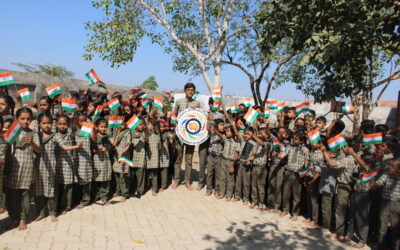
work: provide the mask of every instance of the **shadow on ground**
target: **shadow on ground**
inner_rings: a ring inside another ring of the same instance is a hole
[[[213,249],[291,249],[325,249],[323,250],[332,249],[346,249],[343,247],[334,245],[325,239],[322,232],[314,229],[304,229],[306,232],[301,232],[291,231],[290,228],[284,232],[279,230],[276,224],[267,222],[265,223],[254,224],[244,221],[240,223],[231,222],[231,224],[226,230],[232,235],[227,239],[221,240],[211,235],[205,235],[203,239],[210,242],[214,245]]]

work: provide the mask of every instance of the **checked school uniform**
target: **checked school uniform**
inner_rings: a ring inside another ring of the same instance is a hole
[[[307,217],[311,220],[317,223],[318,223],[318,219],[319,205],[318,201],[319,195],[319,183],[318,185],[319,180],[317,180],[314,184],[314,185],[311,191],[307,191]],[[325,161],[323,153],[321,150],[312,150],[310,153],[310,164],[311,170],[307,172],[307,174],[305,178],[305,183],[310,183],[312,180],[316,175],[317,174],[316,169],[317,168],[323,165]]]
[[[134,164],[134,168],[131,169],[132,191],[133,194],[137,193],[139,195],[143,195],[145,190],[145,179],[146,157],[146,136],[145,132],[132,131],[131,136],[132,134],[133,157]]]
[[[40,145],[38,135],[33,131],[25,131],[23,130],[12,146],[11,158],[9,164],[10,168],[8,173],[6,186],[8,187],[8,193],[7,197],[8,209],[10,216],[13,221],[27,220],[30,208],[29,191],[34,178],[34,161],[35,155],[32,147],[25,142],[24,137],[27,136],[31,137],[36,145]]]
[[[94,149],[99,149],[104,148],[108,149],[104,152],[100,151],[93,153],[93,181],[96,185],[96,189],[99,188],[99,193],[98,191],[97,197],[104,201],[108,200],[110,189],[110,183],[112,176],[112,169],[110,157],[110,152],[112,148],[110,140],[108,135],[103,135],[97,134],[94,144]]]
[[[114,174],[116,182],[116,194],[120,195],[128,199],[130,195],[129,190],[131,182],[130,169],[131,167],[126,164],[122,162],[118,162],[118,159],[115,159],[112,167]],[[128,159],[132,159],[131,156],[131,150],[129,149],[124,152],[125,149],[131,145],[132,139],[130,131],[126,129],[120,133],[117,138],[116,150],[118,157],[123,157]]]
[[[217,134],[212,131],[210,131],[210,143],[208,151],[207,168],[207,192],[212,192],[214,188],[214,190],[215,194],[219,194],[220,176],[222,158],[223,142],[223,138],[220,138]]]
[[[269,158],[270,152],[272,147],[269,141],[265,141],[263,145],[258,144],[257,149],[255,153],[255,158],[253,162],[253,166],[251,186],[251,194],[252,204],[264,205],[265,201],[265,189],[267,174],[267,165]]]
[[[293,196],[292,207],[292,212],[293,216],[297,216],[300,210],[301,188],[302,184],[299,176],[298,171],[304,167],[305,162],[309,160],[309,149],[303,144],[295,146],[291,145],[288,149],[288,155],[287,157],[288,161],[285,167],[284,182],[285,182],[283,192],[283,212],[289,212],[290,204],[291,197]]]
[[[161,184],[161,188],[166,189],[168,186],[168,170],[170,163],[170,157],[169,146],[172,144],[173,140],[173,135],[172,133],[167,131],[168,132],[164,132],[161,134],[160,149],[159,154],[160,152],[160,166]]]
[[[80,204],[84,205],[88,205],[91,199],[91,192],[93,175],[92,154],[92,150],[93,146],[90,138],[80,135],[80,130],[77,130],[75,136],[75,143],[82,143],[82,147],[75,150],[75,172],[77,179],[77,184],[81,185],[82,191],[82,198]]]
[[[35,170],[34,192],[36,199],[36,204],[38,209],[41,216],[45,216],[46,206],[48,209],[50,215],[55,216],[56,214],[56,198],[55,200],[56,192],[56,161],[55,148],[56,144],[54,140],[55,133],[45,137],[40,136],[40,146],[42,150],[40,154],[36,157],[35,162],[36,172]]]
[[[236,181],[235,186],[235,199],[240,199],[241,195],[243,202],[248,202],[250,197],[252,165],[246,165],[246,162],[252,158],[256,152],[257,148],[257,144],[253,139],[248,140],[244,140],[243,136],[239,136],[240,141],[239,156],[239,162]]]
[[[10,145],[6,142],[2,136],[0,136],[0,163],[2,163],[2,165],[0,165],[0,208],[5,209],[6,207],[5,203],[6,199],[5,200],[6,197],[3,189],[4,181],[4,177],[6,173],[5,169],[7,168],[7,164],[9,160],[11,153],[11,149]]]
[[[335,211],[335,233],[342,235],[345,235],[345,220],[349,205],[349,201],[352,191],[352,187],[351,185],[353,181],[352,177],[353,173],[358,173],[358,166],[354,160],[353,156],[347,155],[342,158],[336,161],[337,165],[335,168],[338,170],[336,191],[335,202],[336,206]]]
[[[235,138],[228,138],[224,137],[223,141],[222,162],[220,176],[219,195],[224,196],[228,198],[232,198],[234,189],[235,182],[234,177],[235,179],[235,173],[229,173],[229,168],[236,168],[236,162],[235,155],[238,154],[240,144],[238,142]]]
[[[55,152],[56,156],[56,182],[58,187],[58,191],[60,204],[61,209],[70,210],[72,201],[72,186],[74,182],[75,178],[74,167],[74,152],[71,150],[67,151],[62,149],[62,146],[73,146],[73,140],[72,135],[70,131],[66,132],[68,133],[63,134],[59,132],[55,134],[54,139],[56,146]]]
[[[158,190],[158,176],[160,160],[160,145],[161,141],[160,139],[160,135],[153,131],[149,131],[148,134],[148,141],[146,144],[146,161],[147,161],[146,165],[148,176],[151,180],[151,188],[153,192],[157,192]]]

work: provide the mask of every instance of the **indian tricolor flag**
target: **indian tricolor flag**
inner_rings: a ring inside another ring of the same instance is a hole
[[[148,99],[148,94],[147,93],[143,93],[141,96],[140,94],[140,98],[143,99]]]
[[[144,93],[142,89],[136,89],[132,91],[132,93],[135,97],[139,97],[140,96]]]
[[[270,99],[272,100],[269,100],[265,101],[265,107],[267,107],[271,110],[277,110],[278,108],[278,101],[276,100]]]
[[[103,106],[102,105],[98,105],[96,108],[96,109],[93,116],[96,117],[100,116],[102,112]]]
[[[309,102],[304,102],[300,104],[295,106],[296,109],[296,113],[299,114],[302,112],[305,112],[309,110]]]
[[[276,139],[273,139],[272,142],[273,149],[276,151],[280,149],[281,145],[280,141]]]
[[[258,112],[253,108],[249,108],[249,109],[245,116],[244,115],[244,119],[250,124],[253,124],[254,122],[257,118],[259,116],[259,112]]]
[[[9,128],[3,135],[3,137],[9,144],[13,144],[16,139],[17,139],[20,134],[22,130],[21,126],[20,125],[16,119],[14,121]]]
[[[233,114],[241,112],[240,111],[238,105],[234,103],[235,104],[230,104],[230,112]]]
[[[163,102],[161,98],[157,96],[154,96],[153,99],[154,100],[153,105],[158,109],[161,111],[162,111],[163,107]]]
[[[176,125],[177,121],[177,115],[175,113],[171,113],[170,119],[171,117],[171,123],[175,123]]]
[[[308,167],[303,168],[298,171],[299,177],[302,178],[306,176],[307,174],[311,169],[311,165],[308,165]]]
[[[133,130],[137,128],[140,123],[140,122],[139,118],[135,115],[129,120],[128,119],[127,125],[130,130]]]
[[[89,82],[89,87],[95,84],[100,80],[98,76],[94,70],[95,69],[91,69],[88,73],[85,74],[86,78],[88,79],[90,83]]]
[[[109,117],[108,126],[110,128],[117,128],[121,127],[122,123],[123,123],[124,117],[122,116],[111,116]]]
[[[97,82],[97,86],[104,89],[107,89],[107,84],[100,80]]]
[[[246,130],[246,127],[242,121],[243,120],[239,120],[238,119],[237,124],[241,130],[244,130],[242,131]]]
[[[216,99],[216,101],[215,99],[211,108],[211,110],[216,111],[221,103],[221,100]]]
[[[371,134],[363,134],[363,140],[362,144],[365,145],[378,144],[382,144],[383,136],[383,134],[381,133],[375,133]]]
[[[142,99],[141,98],[140,102],[143,107],[146,108],[150,105],[150,101],[146,98]]]
[[[25,89],[18,90],[17,92],[21,98],[21,100],[27,100],[31,98],[30,92],[28,88],[23,88]]]
[[[264,110],[264,116],[265,118],[269,118],[270,116],[270,108],[269,107],[265,107]]]
[[[347,114],[353,114],[354,112],[354,107],[352,106],[342,106],[342,113]]]
[[[247,107],[251,107],[252,105],[252,99],[250,98],[243,98],[242,103]]]
[[[54,83],[54,84],[46,88],[46,90],[48,94],[49,97],[54,98],[56,96],[61,94],[62,93],[59,83]]]
[[[67,112],[75,112],[77,109],[77,104],[76,100],[72,99],[62,98],[62,110],[66,111]]]
[[[343,147],[347,145],[347,143],[344,137],[340,134],[337,135],[327,140],[328,145],[329,147],[332,151],[336,151]]]
[[[311,142],[312,143],[316,143],[320,141],[321,141],[319,129],[317,128],[311,131],[307,134],[308,137]]]
[[[79,133],[82,136],[87,137],[91,137],[93,132],[94,126],[94,124],[92,123],[84,122],[82,125],[81,129]]]
[[[364,184],[368,183],[374,180],[377,176],[379,172],[379,169],[377,169],[369,173],[366,173],[362,175],[361,183]]]
[[[223,86],[216,86],[218,87],[214,87],[213,90],[215,92],[222,92]]]
[[[213,92],[212,95],[213,100],[221,100],[222,98],[222,93],[220,92]]]
[[[282,103],[278,103],[278,106],[276,111],[278,112],[276,113],[280,113],[284,111],[284,106],[287,104],[284,102],[280,102]]]
[[[212,118],[207,118],[208,122],[208,125],[212,126],[216,126],[216,124]]]
[[[130,167],[134,167],[134,162],[124,157],[119,157],[118,160],[119,163],[122,163],[129,166]]]
[[[5,73],[1,73],[0,76],[0,88],[1,86],[5,86],[9,85],[14,84],[14,80],[12,74],[9,72]]]
[[[108,103],[110,110],[114,111],[116,109],[119,107],[120,107],[120,103],[118,98],[114,98],[109,101],[108,102]]]

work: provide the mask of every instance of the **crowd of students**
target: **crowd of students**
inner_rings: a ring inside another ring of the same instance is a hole
[[[377,241],[380,248],[388,238],[392,249],[398,250],[400,242],[400,172],[399,143],[395,136],[399,129],[392,130],[371,120],[362,121],[359,134],[345,138],[341,135],[345,127],[340,115],[328,124],[324,116],[316,116],[312,109],[299,115],[294,107],[286,107],[278,114],[276,125],[262,114],[251,124],[244,119],[249,108],[240,103],[238,112],[232,112],[221,104],[216,108],[214,99],[210,97],[208,116],[209,139],[199,146],[199,177],[197,191],[206,188],[205,195],[231,202],[241,202],[249,207],[290,216],[295,222],[301,214],[309,226],[328,232],[327,237],[345,242],[353,242],[354,247],[363,248],[368,240]],[[120,93],[91,93],[89,89],[82,93],[71,91],[64,97],[77,103],[77,111],[69,113],[62,109],[60,95],[54,97],[44,96],[36,103],[24,104],[8,95],[6,87],[0,88],[0,130],[5,134],[17,121],[22,130],[17,138],[10,144],[0,136],[0,213],[8,212],[12,222],[8,228],[26,229],[30,206],[33,200],[39,212],[36,222],[49,215],[54,222],[58,217],[74,208],[80,209],[95,203],[107,205],[112,197],[120,196],[119,201],[124,202],[133,195],[139,197],[150,189],[154,196],[171,186],[175,190],[180,184],[180,169],[185,156],[185,187],[192,191],[191,177],[194,146],[183,144],[175,134],[176,116],[186,108],[205,108],[194,98],[196,85],[189,83],[184,87],[186,97],[174,102],[172,112],[167,110],[171,99],[166,98],[162,109],[152,102],[143,106],[143,98],[135,96],[136,90],[128,94],[128,100],[123,100]],[[382,134],[382,141],[376,144],[364,145],[363,135]],[[110,117],[123,116],[123,122],[117,127],[111,126]],[[110,110],[109,100],[117,98],[121,107]],[[328,145],[332,139],[342,138],[346,141],[335,147]],[[95,124],[89,136],[81,132],[87,124]],[[140,122],[133,128],[129,123],[134,115]],[[315,132],[319,134],[316,140],[311,140],[309,136]],[[263,107],[253,107],[262,111]]]

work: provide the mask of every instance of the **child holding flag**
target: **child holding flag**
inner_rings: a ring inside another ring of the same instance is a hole
[[[102,205],[109,205],[110,182],[112,175],[112,168],[110,158],[110,154],[112,147],[109,136],[107,133],[108,125],[108,121],[103,118],[99,118],[95,123],[95,132],[92,138],[93,144],[93,151],[92,149],[93,157],[93,189],[96,201],[100,199]]]
[[[4,136],[5,138],[13,147],[11,154],[9,175],[7,177],[7,184],[8,191],[7,196],[8,210],[12,221],[9,228],[13,228],[18,226],[19,231],[27,229],[27,221],[30,207],[29,192],[33,179],[34,165],[34,156],[33,152],[40,153],[41,151],[38,135],[28,127],[33,120],[33,112],[28,108],[24,107],[17,110],[16,115],[16,119]]]
[[[144,120],[139,120],[135,115],[128,121],[128,125],[131,129],[132,140],[133,152],[133,158],[134,166],[131,171],[132,181],[132,193],[137,195],[139,197],[144,194],[145,188],[145,179],[146,157],[146,144],[148,140],[146,133],[146,124]]]
[[[170,159],[174,155],[170,154],[170,148],[171,148],[174,137],[173,133],[170,129],[169,124],[166,119],[168,118],[160,118],[160,124],[159,122],[161,136],[160,134],[160,138],[161,139],[160,146],[160,174],[161,180],[160,187],[161,187],[159,191],[161,192],[168,188],[168,172],[170,164]]]
[[[146,146],[146,174],[151,181],[152,196],[157,196],[158,189],[158,185],[160,158],[159,160],[160,152],[160,137],[159,133],[158,122],[156,119],[157,109],[151,111],[150,117],[147,124],[147,134],[148,140]]]
[[[113,145],[116,149],[115,155],[115,159],[113,165],[113,170],[115,178],[116,184],[116,188],[115,195],[121,195],[120,202],[124,202],[129,198],[130,194],[129,190],[131,181],[130,169],[135,165],[131,160],[131,133],[127,128],[126,121],[129,120],[125,118],[124,122],[119,129],[118,129],[113,141]]]
[[[3,127],[3,120],[1,115],[0,117],[0,214],[1,214],[7,211],[6,208],[5,201],[6,201],[5,197],[6,197],[3,189],[4,181],[4,169],[7,163],[5,162],[10,159],[11,149],[10,145],[4,140],[2,131]]]
[[[58,188],[58,196],[58,206],[61,210],[61,214],[65,214],[67,212],[71,210],[72,202],[72,189],[73,183],[75,179],[74,166],[74,160],[72,151],[81,147],[82,143],[73,144],[72,132],[69,130],[70,118],[66,115],[60,115],[57,119],[57,124],[56,124],[58,132],[54,135],[54,140],[56,144],[55,154],[56,158],[56,180]]]
[[[285,167],[285,172],[284,176],[285,184],[283,190],[283,212],[280,213],[280,216],[286,216],[289,212],[291,198],[293,195],[292,208],[292,220],[297,221],[300,208],[301,189],[301,185],[300,178],[297,172],[304,167],[308,167],[309,161],[309,149],[305,145],[306,139],[306,135],[302,132],[296,132],[293,137],[293,143],[289,146],[288,151],[286,154],[288,161]]]
[[[78,129],[75,133],[74,141],[79,144],[83,145],[75,151],[75,158],[74,162],[75,168],[75,172],[77,179],[77,183],[80,185],[82,194],[80,200],[80,204],[76,207],[79,209],[83,208],[89,204],[91,200],[91,194],[93,173],[92,158],[92,149],[93,147],[91,138],[91,133],[87,134],[80,131],[84,131],[84,124],[87,125],[86,121],[87,119],[85,114],[77,111],[76,116],[76,124]],[[93,127],[90,128],[93,129]]]

